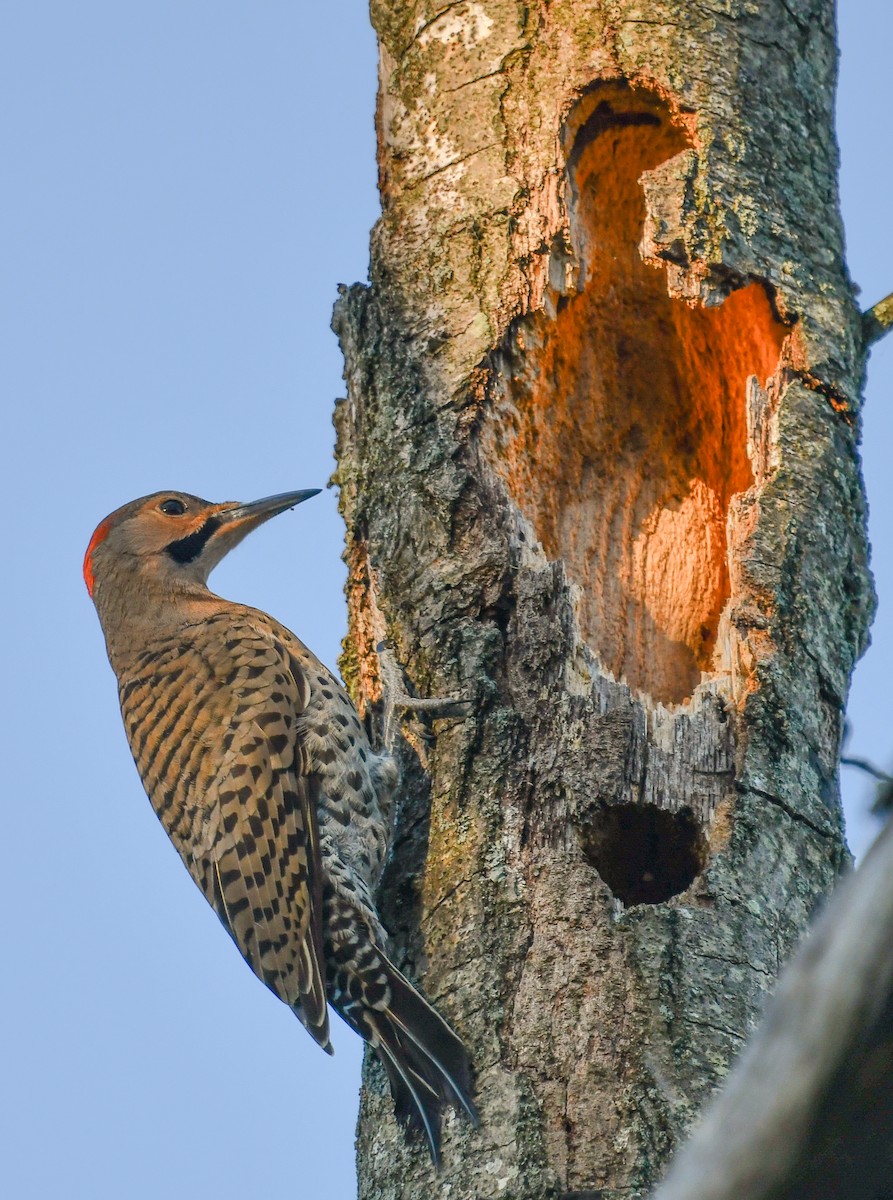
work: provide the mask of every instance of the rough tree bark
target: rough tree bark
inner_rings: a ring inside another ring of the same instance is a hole
[[[342,669],[370,721],[388,717],[393,690],[468,697],[471,716],[405,720],[395,744],[405,774],[381,905],[402,961],[467,1041],[475,1064],[482,1130],[447,1120],[443,1171],[435,1178],[422,1148],[404,1147],[379,1070],[367,1064],[358,1136],[362,1200],[642,1196],[751,1030],[780,964],[845,862],[837,784],[838,744],[850,670],[864,643],[872,607],[856,441],[863,354],[861,324],[843,262],[832,117],[836,54],[832,0],[458,0],[372,0],[381,61],[378,121],[382,217],[372,237],[371,286],[345,289],[336,309],[349,395],[337,408],[338,479],[348,534],[350,631]]]

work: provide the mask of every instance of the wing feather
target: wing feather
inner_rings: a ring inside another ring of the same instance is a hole
[[[226,612],[188,630],[177,647],[165,646],[146,655],[136,674],[121,682],[122,711],[136,762],[153,805],[189,870],[257,976],[297,1014],[318,1043],[330,1050],[323,959],[321,873],[315,779],[297,727],[310,692],[300,668],[273,630],[256,615]],[[161,702],[146,703],[147,692],[161,696]]]

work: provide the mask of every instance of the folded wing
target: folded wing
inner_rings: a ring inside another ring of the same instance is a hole
[[[330,1051],[322,949],[320,856],[315,783],[297,727],[309,694],[303,673],[271,629],[252,614],[227,612],[187,629],[168,645],[151,647],[129,677],[121,679],[121,705],[132,750],[144,784],[157,813],[189,870],[257,976],[296,1012],[317,1042]]]

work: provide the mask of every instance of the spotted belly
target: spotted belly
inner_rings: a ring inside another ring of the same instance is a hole
[[[349,697],[334,679],[319,675],[300,725],[311,769],[318,779],[318,809],[322,858],[326,873],[336,879],[353,881],[354,889],[371,897],[384,865],[390,841],[391,799],[398,775],[392,759],[374,753]]]

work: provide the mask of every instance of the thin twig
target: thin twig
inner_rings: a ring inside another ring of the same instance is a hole
[[[875,766],[868,760],[857,757],[843,756],[840,760],[840,764],[856,768],[870,775],[875,779],[884,783],[893,783],[893,776]]]
[[[893,328],[893,292],[862,314],[863,345],[866,350],[879,340]]]

